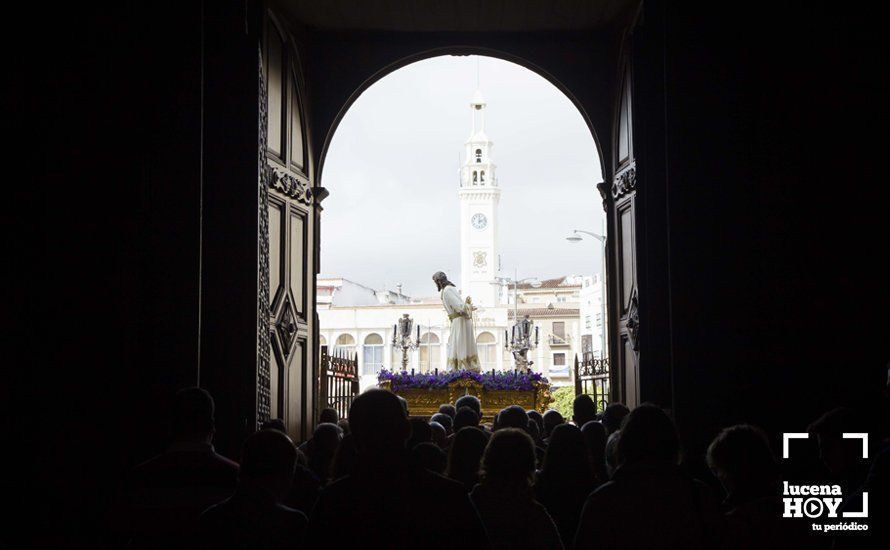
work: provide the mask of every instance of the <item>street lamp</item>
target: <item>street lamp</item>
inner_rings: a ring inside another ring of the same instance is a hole
[[[583,240],[583,235],[588,235],[600,241],[602,249],[602,259],[600,276],[601,292],[601,339],[602,343],[601,354],[601,359],[605,359],[606,349],[606,308],[605,304],[606,294],[605,280],[606,250],[607,237],[590,231],[575,229],[572,234],[566,237],[566,240],[572,243],[577,243]]]
[[[416,349],[420,343],[420,324],[414,325],[414,320],[410,318],[410,314],[404,314],[393,327],[393,332],[392,345],[396,348],[401,348],[402,352],[402,370],[407,372],[408,360],[408,351]],[[416,337],[412,338],[412,328],[416,327]]]
[[[535,349],[539,342],[539,334],[538,327],[534,326],[534,340],[532,340],[532,328],[533,322],[527,314],[521,321],[518,316],[518,284],[527,282],[534,288],[539,288],[543,285],[535,276],[518,280],[518,269],[514,269],[514,278],[496,277],[492,284],[503,285],[513,284],[514,296],[514,323],[512,329],[512,336],[509,336],[505,328],[505,350],[512,352],[518,370],[526,371],[533,362],[527,360],[527,354],[530,349]]]

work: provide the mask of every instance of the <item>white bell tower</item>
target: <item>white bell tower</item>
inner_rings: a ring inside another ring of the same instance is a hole
[[[463,295],[472,297],[474,304],[486,307],[498,306],[499,287],[493,284],[499,268],[498,245],[498,207],[500,192],[496,175],[496,167],[491,158],[492,142],[485,133],[485,102],[478,88],[471,101],[472,129],[470,137],[465,143],[465,160],[460,169],[460,231],[461,277],[460,283]]]

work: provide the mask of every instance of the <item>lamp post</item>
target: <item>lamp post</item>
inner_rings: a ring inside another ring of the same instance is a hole
[[[534,325],[534,340],[532,336],[533,321],[526,315],[521,321],[518,316],[518,283],[529,282],[533,288],[539,288],[542,284],[537,278],[533,277],[518,280],[518,269],[514,269],[514,278],[496,277],[492,284],[505,285],[513,284],[514,304],[514,322],[511,335],[505,330],[505,350],[512,352],[517,369],[526,372],[533,363],[527,359],[528,351],[536,348],[539,342],[539,332],[538,327]]]
[[[606,296],[605,277],[606,247],[607,237],[590,231],[575,229],[572,234],[565,238],[572,243],[577,243],[583,240],[582,234],[590,236],[600,241],[602,252],[602,259],[600,275],[601,295],[601,346],[601,359],[605,359],[606,349],[606,307],[605,302]]]
[[[416,325],[416,337],[412,338],[412,328],[414,328],[414,323],[409,314],[404,314],[394,326],[392,343],[393,347],[401,348],[402,352],[402,370],[407,372],[408,360],[408,351],[416,349],[418,347],[420,339],[420,325]]]

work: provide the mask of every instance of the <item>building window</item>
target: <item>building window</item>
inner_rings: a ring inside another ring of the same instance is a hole
[[[349,334],[342,334],[337,338],[334,350],[335,353],[351,359],[354,357],[355,347],[355,339]]]
[[[567,300],[566,296],[557,296],[557,300],[555,300],[559,303],[563,303],[567,302]]]
[[[383,365],[383,338],[378,334],[374,333],[367,336],[364,341],[363,352],[363,359],[362,374],[367,375],[374,375],[379,373]]]
[[[478,185],[478,172],[474,171],[473,172],[473,176],[472,181],[473,185]]]
[[[585,317],[585,328],[590,329],[591,327],[591,317],[592,316],[588,315],[586,316]]]
[[[483,370],[490,370],[496,368],[496,342],[494,336],[488,332],[483,332],[478,335],[477,340],[477,352],[479,357],[480,365]]]
[[[421,336],[420,346],[419,350],[420,354],[420,368],[421,372],[431,372],[440,367],[441,352],[440,341],[439,337],[435,334],[427,332]]]
[[[483,169],[480,174],[480,183],[484,183],[485,181],[485,173]]]
[[[561,339],[565,339],[565,322],[553,322],[552,327],[553,334]]]
[[[481,163],[482,159],[482,150],[480,149],[476,149],[475,153],[476,161],[477,163]]]
[[[550,376],[568,376],[569,372],[568,367],[566,363],[566,353],[554,353],[553,355],[552,366],[550,370]]]
[[[602,326],[602,315],[601,313],[597,313],[596,316],[596,326]]]

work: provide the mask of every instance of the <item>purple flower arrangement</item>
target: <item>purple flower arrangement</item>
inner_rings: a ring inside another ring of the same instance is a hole
[[[405,389],[444,389],[454,382],[460,380],[471,380],[481,384],[485,390],[507,390],[530,391],[540,384],[549,384],[548,380],[539,373],[512,371],[497,371],[477,372],[464,370],[433,373],[417,373],[406,371],[396,372],[383,369],[378,376],[378,382],[389,381],[393,392]]]

